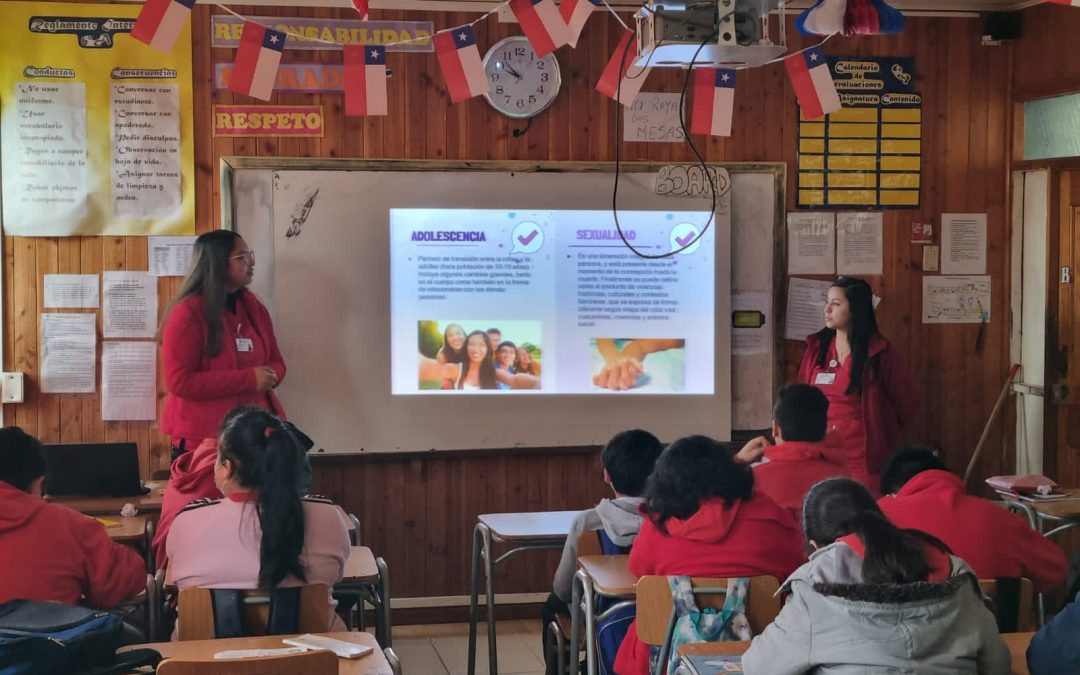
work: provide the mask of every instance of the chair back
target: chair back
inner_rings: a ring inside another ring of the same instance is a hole
[[[335,675],[339,672],[338,657],[331,651],[311,651],[280,656],[217,660],[210,659],[170,658],[162,660],[157,667],[157,675]]]
[[[578,557],[596,555],[602,555],[603,553],[598,531],[594,530],[585,530],[579,536],[577,540],[577,553]]]
[[[642,642],[652,645],[663,645],[667,638],[674,605],[667,576],[646,576],[639,579],[636,588],[637,610],[637,633]],[[780,598],[774,596],[779,588],[779,581],[773,576],[751,577],[746,602],[746,615],[754,634],[758,634],[775,619],[781,608]],[[699,609],[713,608],[719,610],[723,608],[726,593],[722,591],[712,592],[698,592],[697,588],[726,589],[728,579],[693,577],[691,582],[695,590],[695,600]]]
[[[1000,579],[979,579],[979,585],[983,595],[991,601],[1000,632],[1005,633],[1036,631],[1034,616],[1034,585],[1028,578],[1002,578]]]
[[[319,633],[330,631],[329,587],[323,583],[306,586],[260,590],[190,588],[180,590],[178,601],[178,636],[180,640],[198,640],[272,634]]]

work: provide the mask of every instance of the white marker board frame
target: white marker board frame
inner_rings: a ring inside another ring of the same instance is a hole
[[[714,396],[575,396],[483,397],[486,420],[506,420],[506,424],[462,424],[476,407],[478,397],[391,396],[388,370],[384,377],[377,362],[360,369],[368,384],[326,387],[328,369],[321,377],[312,371],[328,363],[350,369],[334,322],[376,326],[365,337],[368,354],[386,354],[381,360],[389,364],[389,234],[387,206],[454,206],[445,194],[409,201],[417,196],[400,178],[419,177],[430,187],[466,177],[478,192],[460,204],[499,209],[504,203],[477,200],[485,181],[505,180],[507,175],[530,190],[513,190],[514,208],[551,208],[552,192],[533,189],[541,182],[592,191],[595,203],[581,208],[609,208],[613,165],[604,163],[452,162],[224,157],[221,166],[223,225],[240,232],[258,254],[254,291],[272,308],[289,373],[280,390],[291,418],[314,437],[321,450],[331,453],[410,452],[446,450],[602,445],[612,433],[631,424],[648,428],[666,441],[685,433],[706,433],[723,440],[730,439],[733,417],[741,430],[767,427],[774,392],[780,380],[782,305],[774,301],[783,268],[783,226],[785,174],[784,164],[718,164],[731,175],[731,232],[717,234],[717,250],[732,250],[730,258],[717,255],[716,277],[725,292],[716,294],[717,364],[730,353],[732,292],[763,292],[774,298],[767,353],[731,357],[732,368],[717,367]],[[372,271],[362,293],[354,293],[327,280],[335,265],[309,261],[306,266],[277,265],[276,242],[289,223],[275,223],[274,176],[311,171],[327,172],[318,182],[331,186],[349,180],[350,193],[366,197],[355,225],[356,240],[328,240],[325,250],[364,251],[355,263]],[[707,209],[709,199],[657,196],[654,181],[664,163],[623,163],[620,208]],[[275,306],[275,288],[280,284],[312,283],[309,296],[325,320],[310,326],[311,309]],[[389,172],[396,174],[378,190],[362,187],[363,177]],[[302,341],[292,338],[298,320],[306,325]],[[526,192],[535,193],[534,204],[521,205]],[[386,193],[383,204],[371,206],[372,196]]]

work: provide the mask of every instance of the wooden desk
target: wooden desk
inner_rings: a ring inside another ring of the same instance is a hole
[[[628,569],[629,555],[596,555],[578,557],[578,566],[590,576],[595,592],[606,597],[634,597],[637,579]]]
[[[562,549],[574,519],[579,515],[580,511],[485,514],[478,516],[478,522],[474,529],[470,603],[470,628],[468,648],[467,675],[475,675],[476,640],[478,612],[479,578],[482,563],[485,574],[489,662],[489,675],[498,674],[495,627],[495,592],[493,584],[493,572],[496,565],[517,554],[529,550]],[[494,559],[493,543],[507,543],[512,545],[512,549]]]
[[[379,574],[375,558],[370,548],[362,546],[352,546],[345,566],[342,584],[372,582],[378,580]]]
[[[678,651],[679,655],[733,655],[745,653],[751,642],[716,642],[714,643],[696,643],[680,646]],[[1026,651],[1034,633],[1029,632],[1025,633],[1008,633],[1001,636],[1008,647],[1012,658],[1012,675],[1030,675],[1026,662]]]
[[[598,668],[594,637],[597,618],[596,599],[600,597],[621,599],[631,603],[635,598],[637,578],[628,570],[629,555],[593,555],[578,557],[579,570],[575,575],[572,585],[572,598],[569,604],[571,615],[571,625],[569,647],[572,660],[577,658],[583,621],[586,640],[586,675],[596,675]],[[605,610],[604,614],[616,611],[626,603],[621,603]]]
[[[1019,510],[1025,514],[1033,528],[1039,530],[1047,537],[1051,537],[1073,527],[1080,526],[1080,488],[1062,488],[1062,490],[1071,494],[1075,497],[1055,500],[1033,500],[1021,499],[1011,493],[1005,492],[998,492],[1002,499],[1007,502],[1012,510]],[[1045,523],[1053,523],[1058,525],[1047,532],[1044,527]]]
[[[131,517],[111,517],[103,519],[118,523],[114,526],[104,526],[108,535],[115,542],[127,544],[145,543],[148,518],[144,515],[138,515]]]
[[[143,495],[124,497],[100,497],[70,496],[58,497],[46,496],[45,500],[51,503],[60,504],[89,515],[97,515],[118,516],[125,503],[131,503],[138,509],[141,514],[153,514],[160,513],[165,485],[163,481],[152,481],[144,484],[151,489],[149,493]]]
[[[249,649],[286,648],[282,641],[286,636],[260,636],[255,637],[156,643],[130,646],[121,648],[119,652],[140,648],[150,648],[159,651],[163,658],[178,657],[197,660],[212,660],[215,653],[226,650]],[[362,632],[334,632],[319,634],[332,638],[372,647],[373,651],[369,654],[357,659],[338,659],[339,675],[392,675],[392,671],[381,649],[372,635]]]

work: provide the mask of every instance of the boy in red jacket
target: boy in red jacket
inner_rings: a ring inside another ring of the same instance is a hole
[[[883,496],[878,503],[884,513],[897,527],[921,530],[938,538],[972,567],[981,580],[1003,577],[1025,577],[1032,580],[1037,592],[1046,592],[1063,583],[1067,575],[1067,560],[1062,550],[1053,542],[1032,529],[1024,519],[984,499],[966,494],[962,480],[950,472],[931,449],[915,447],[902,450],[890,457],[883,468],[880,485]]]
[[[139,594],[146,587],[147,577],[145,563],[134,550],[113,542],[100,522],[66,507],[47,503],[40,498],[46,468],[40,442],[17,427],[0,428],[0,586],[0,603],[21,599],[86,605],[97,608],[110,608]]]
[[[765,437],[758,437],[746,444],[736,456],[736,461],[743,463],[761,462],[753,466],[755,487],[789,512],[801,529],[803,500],[810,488],[817,483],[830,477],[846,477],[848,473],[844,465],[833,458],[824,442],[827,430],[828,400],[817,387],[803,384],[791,384],[780,389],[775,403],[771,433],[777,444],[771,445]]]

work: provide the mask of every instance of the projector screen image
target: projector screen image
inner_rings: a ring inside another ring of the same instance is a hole
[[[711,227],[696,241],[708,221],[708,212],[629,211],[618,214],[623,234],[638,249],[652,256],[686,248],[670,258],[645,259],[626,248],[615,228],[611,211],[415,209],[390,209],[391,272],[392,393],[428,395],[650,395],[713,394],[715,378],[714,340],[715,248]]]

